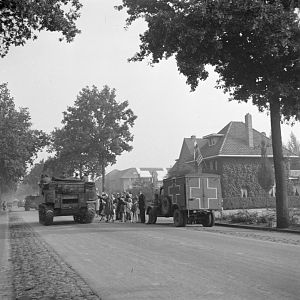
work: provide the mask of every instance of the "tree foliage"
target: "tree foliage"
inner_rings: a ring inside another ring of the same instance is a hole
[[[11,96],[6,84],[1,84],[0,87],[0,194],[10,188],[15,187],[17,182],[25,175],[27,166],[28,164],[32,164],[38,151],[42,149],[47,143],[47,135],[41,131],[31,129],[30,115],[27,108],[22,108],[16,110],[13,99]]]
[[[33,193],[37,194],[39,189],[38,184],[39,182],[44,169],[44,162],[43,160],[39,162],[34,164],[34,165],[29,172],[29,173],[24,176],[22,183],[22,185],[29,185]]]
[[[7,53],[11,45],[19,46],[25,44],[26,40],[37,38],[37,33],[43,30],[60,32],[62,35],[61,41],[65,38],[68,42],[72,41],[76,34],[80,32],[76,27],[75,22],[80,16],[79,11],[82,5],[80,4],[79,0],[47,0],[43,1],[21,0],[3,0],[0,4],[0,18],[1,22],[0,33],[0,56],[4,57]]]
[[[82,89],[77,97],[74,106],[70,107],[64,113],[62,129],[56,129],[52,134],[53,143],[52,148],[56,153],[56,158],[65,160],[73,169],[94,174],[102,174],[106,166],[116,162],[116,157],[126,151],[131,151],[133,147],[129,144],[133,139],[130,129],[134,124],[136,117],[133,112],[128,106],[128,101],[117,103],[115,89],[111,89],[105,85],[100,92],[96,86],[92,86],[91,88],[87,87]]]
[[[287,189],[283,155],[280,123],[282,118],[292,122],[300,118],[300,63],[299,59],[300,49],[300,34],[298,1],[278,0],[237,0],[233,1],[219,0],[182,1],[178,0],[123,0],[123,4],[116,8],[121,9],[126,9],[129,16],[127,20],[128,25],[139,18],[144,18],[148,25],[148,29],[140,36],[141,43],[140,50],[131,60],[137,62],[150,56],[150,62],[154,64],[165,58],[175,56],[179,72],[186,76],[188,83],[194,91],[200,80],[204,80],[209,76],[205,67],[210,64],[219,76],[218,87],[229,93],[231,100],[242,101],[246,102],[250,100],[262,111],[266,109],[270,109],[274,162],[276,182],[277,227],[288,227]]]
[[[300,143],[297,139],[296,135],[292,132],[291,131],[290,137],[290,141],[289,139],[288,144],[287,146],[290,151],[298,156],[300,156]]]
[[[187,77],[187,82],[194,91],[200,80],[205,80],[208,76],[205,66],[209,64],[215,67],[215,71],[219,74],[219,87],[230,93],[232,99],[246,102],[250,99],[261,109],[269,108],[269,103],[275,94],[281,97],[281,112],[288,119],[292,116],[298,117],[299,99],[299,57],[300,45],[299,18],[291,3],[296,2],[275,0],[271,1],[247,0],[228,1],[224,0],[212,1],[199,1],[157,0],[153,1],[123,0],[123,5],[119,9],[126,8],[129,15],[126,23],[130,24],[139,17],[145,18],[149,28],[141,37],[140,51],[131,60],[138,61],[150,56],[151,63],[157,63],[161,60],[175,55],[179,71]]]

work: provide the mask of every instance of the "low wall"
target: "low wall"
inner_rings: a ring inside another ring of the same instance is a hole
[[[231,198],[223,198],[223,208],[224,210],[235,209],[243,209],[264,208],[275,208],[276,206],[276,201],[275,197],[233,197]],[[300,196],[289,196],[288,198],[289,200],[289,205],[288,203],[289,208],[300,208]]]

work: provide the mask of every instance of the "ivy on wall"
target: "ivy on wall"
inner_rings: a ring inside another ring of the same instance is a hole
[[[258,196],[264,194],[263,190],[260,186],[257,179],[257,174],[259,166],[259,162],[256,163],[252,162],[251,163],[247,162],[241,162],[223,162],[223,170],[221,178],[221,181],[223,193],[223,197],[237,197],[241,196],[241,189],[247,189],[248,197],[253,197]]]
[[[246,196],[251,197],[266,196],[266,192],[263,190],[258,182],[257,176],[260,165],[260,160],[255,161],[247,159],[242,159],[238,161],[224,161],[221,179],[222,189],[224,198],[231,197],[241,197],[241,189],[247,189],[248,195]],[[288,190],[288,195],[293,195],[293,185],[289,179],[289,167],[286,163],[286,170]]]

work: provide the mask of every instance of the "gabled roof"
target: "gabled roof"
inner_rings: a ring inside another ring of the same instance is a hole
[[[271,140],[262,133],[257,131],[258,130],[253,129],[253,147],[249,147],[247,142],[246,127],[245,123],[241,122],[236,122],[234,121],[227,124],[218,134],[223,134],[223,136],[219,136],[218,140],[215,145],[209,146],[208,142],[200,149],[204,158],[215,156],[261,156],[261,141],[265,140],[267,147],[267,156],[273,156],[272,144]],[[294,154],[287,149],[283,148],[283,156],[293,156]]]

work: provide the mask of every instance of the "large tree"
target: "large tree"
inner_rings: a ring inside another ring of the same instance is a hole
[[[80,16],[79,11],[82,5],[80,4],[79,0],[45,0],[41,1],[23,0],[2,0],[0,3],[0,56],[4,57],[7,53],[11,45],[17,46],[22,45],[29,39],[36,39],[38,32],[43,30],[52,31],[56,31],[62,33],[60,40],[65,38],[68,42],[72,41],[76,34],[80,32],[76,27],[75,22]]]
[[[74,170],[78,170],[82,172],[87,172],[93,175],[97,173],[102,176],[103,183],[102,184],[104,189],[105,167],[116,162],[116,157],[120,155],[125,151],[131,151],[132,147],[129,143],[133,141],[133,136],[130,132],[130,129],[134,124],[136,117],[133,112],[128,106],[128,101],[117,103],[115,90],[105,86],[100,92],[96,86],[82,88],[73,106],[68,108],[63,117],[63,128],[53,131],[53,149],[56,153],[56,157],[59,159],[63,158],[69,161]]]
[[[270,189],[274,186],[274,176],[272,166],[266,153],[267,153],[267,148],[266,141],[262,139],[261,144],[261,163],[258,170],[257,176],[258,182],[262,188],[266,193],[267,197],[269,194]]]
[[[157,63],[164,58],[175,57],[179,71],[187,77],[187,82],[194,91],[200,80],[205,80],[208,76],[205,65],[211,65],[219,76],[218,87],[230,94],[230,99],[245,102],[251,100],[261,111],[270,110],[276,185],[277,226],[282,228],[288,226],[288,214],[286,178],[282,147],[280,122],[284,119],[291,121],[299,119],[300,98],[299,57],[300,49],[299,10],[296,9],[298,1],[278,0],[201,0],[195,1],[165,0],[123,0],[123,4],[117,9],[126,9],[129,16],[127,20],[128,25],[138,18],[144,18],[148,25],[148,29],[140,36],[141,41],[140,50],[131,60],[139,61],[149,57],[152,64]]]
[[[28,164],[32,164],[38,151],[42,149],[47,143],[48,136],[42,131],[31,129],[30,115],[27,108],[20,108],[18,111],[15,107],[14,100],[11,96],[6,84],[0,84],[0,198],[2,193],[6,192],[11,189],[16,188],[16,183],[25,175]]]

